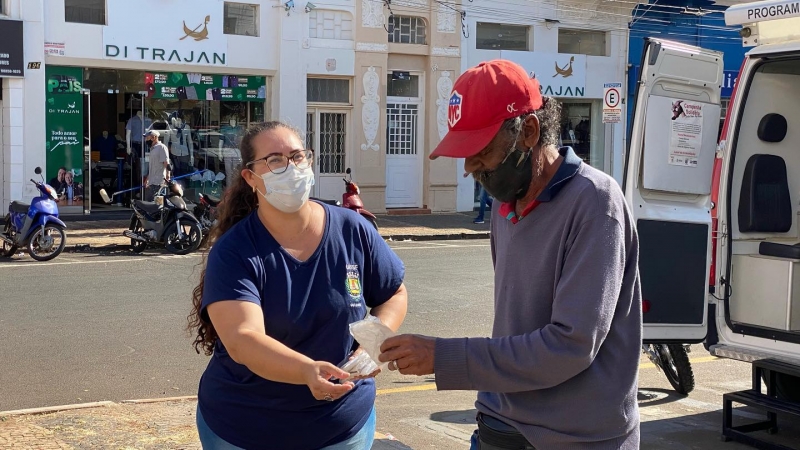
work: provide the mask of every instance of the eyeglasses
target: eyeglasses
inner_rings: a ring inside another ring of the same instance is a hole
[[[313,150],[299,150],[293,152],[289,155],[279,154],[278,153],[267,155],[266,157],[253,160],[245,165],[252,170],[252,167],[258,163],[264,163],[273,174],[280,174],[285,172],[288,168],[290,160],[301,170],[309,168],[313,161]]]

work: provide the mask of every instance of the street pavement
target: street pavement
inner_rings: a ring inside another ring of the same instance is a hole
[[[116,251],[68,253],[50,263],[36,263],[26,256],[0,261],[0,340],[4,345],[0,349],[0,411],[102,401],[112,402],[93,408],[20,416],[0,413],[0,448],[96,448],[167,449],[199,448],[194,427],[194,393],[208,358],[195,353],[183,328],[190,303],[189,292],[197,280],[200,255],[178,257],[151,250],[139,256],[120,249]],[[488,240],[459,240],[422,242],[407,241],[390,243],[406,264],[410,303],[409,313],[401,331],[438,336],[485,336],[490,333],[492,317],[492,279]],[[749,387],[750,369],[747,364],[710,357],[701,346],[694,346],[691,356],[697,379],[697,389],[686,399],[674,394],[664,376],[651,364],[642,358],[639,397],[642,419],[642,449],[744,449],[749,447],[720,441],[721,394]],[[436,392],[433,377],[405,377],[393,372],[378,376],[378,429],[376,449],[466,449],[474,426],[474,392]],[[776,439],[800,442],[800,425],[781,419],[783,428]],[[133,399],[160,399],[183,396],[187,399],[155,403],[125,403]],[[737,409],[738,420],[752,420],[761,417],[749,409]]]

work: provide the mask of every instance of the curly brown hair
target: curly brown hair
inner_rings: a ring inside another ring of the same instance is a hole
[[[203,258],[200,264],[202,268],[198,285],[194,288],[192,296],[192,309],[187,318],[189,334],[195,335],[193,345],[198,355],[201,351],[208,356],[212,354],[218,335],[207,315],[202,312],[202,302],[207,265],[208,252],[215,242],[236,224],[258,208],[257,193],[251,188],[241,174],[237,173],[233,178],[232,184],[228,187],[218,208],[216,225],[211,229],[208,239],[205,244]],[[302,135],[298,130],[280,121],[272,121],[253,125],[249,127],[243,138],[240,146],[241,158],[244,164],[255,159],[255,150],[253,146],[253,141],[259,134],[279,128],[284,128],[293,132],[302,140]]]

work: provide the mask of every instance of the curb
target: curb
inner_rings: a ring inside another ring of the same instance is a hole
[[[13,416],[30,415],[50,413],[69,410],[83,409],[87,409],[99,407],[104,407],[113,405],[116,403],[109,401],[102,401],[98,402],[94,402],[78,404],[73,404],[56,406],[25,409],[18,410],[4,411],[0,412],[0,417],[9,416]]]
[[[188,401],[196,401],[198,396],[194,395],[192,396],[171,397],[163,398],[140,399],[132,400],[124,400],[119,403],[126,404],[148,404],[169,402]]]
[[[460,233],[429,235],[382,235],[383,239],[389,241],[421,241],[454,240],[468,240],[487,239],[491,236],[489,232],[480,232],[476,233]],[[94,246],[91,244],[66,244],[64,251],[75,253],[94,250],[106,251],[121,250],[126,250],[130,248],[130,245],[124,244],[111,244]]]

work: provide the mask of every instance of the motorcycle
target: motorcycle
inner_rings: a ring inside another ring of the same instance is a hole
[[[672,387],[680,394],[687,395],[694,389],[695,381],[693,372],[688,354],[691,350],[689,344],[643,344],[642,349],[652,363],[664,373]]]
[[[150,245],[162,245],[171,253],[179,255],[185,255],[198,249],[203,239],[203,235],[200,223],[191,212],[187,210],[187,205],[183,198],[183,187],[172,178],[161,186],[155,197],[154,203],[134,199],[132,206],[133,212],[128,230],[124,231],[123,235],[131,239],[131,247],[134,252],[141,253]],[[111,203],[111,197],[102,189],[100,193],[106,203]]]
[[[32,258],[38,261],[48,261],[58,256],[64,249],[66,242],[66,224],[58,218],[59,214],[57,203],[58,195],[54,188],[45,183],[41,168],[36,166],[35,173],[42,178],[41,182],[30,180],[38,189],[41,195],[33,199],[31,204],[13,201],[10,204],[3,231],[0,237],[2,244],[0,251],[0,256],[5,257],[13,256],[19,247],[26,246],[28,251]]]
[[[208,194],[202,193],[199,198],[199,202],[193,209],[194,216],[198,219],[203,235],[204,240],[209,235],[211,228],[217,223],[217,210],[221,200]]]
[[[327,200],[316,198],[313,199],[328,204],[342,207],[353,210],[363,217],[377,230],[378,228],[376,216],[364,208],[363,202],[360,198],[360,190],[356,183],[352,182],[352,172],[350,168],[346,169],[347,178],[343,178],[345,185],[345,191],[342,196],[342,201],[334,200]]]

